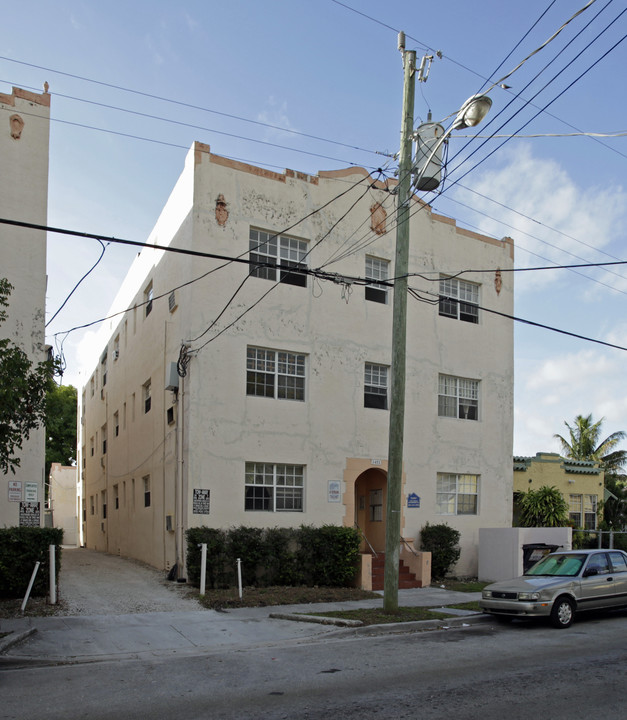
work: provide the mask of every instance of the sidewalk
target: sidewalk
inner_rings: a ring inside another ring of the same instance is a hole
[[[2,619],[0,627],[2,632],[11,633],[0,640],[0,665],[38,662],[45,663],[78,663],[169,654],[210,654],[220,650],[315,640],[337,635],[413,632],[420,629],[465,625],[485,620],[485,616],[478,614],[458,615],[459,611],[451,610],[451,621],[441,620],[350,628],[272,617],[273,614],[318,613],[335,610],[381,606],[381,598],[349,602],[311,604],[256,608],[239,608],[226,611],[200,610],[169,612],[155,612],[115,615],[90,615]],[[459,593],[433,587],[399,591],[399,605],[438,608],[448,604],[468,602],[479,598],[481,593]]]

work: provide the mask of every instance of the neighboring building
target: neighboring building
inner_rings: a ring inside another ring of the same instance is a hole
[[[11,95],[0,93],[0,218],[47,225],[47,216],[50,98],[49,93],[37,94],[13,87]],[[46,236],[43,232],[2,224],[0,231],[0,277],[6,277],[13,286],[9,301],[8,320],[0,326],[0,336],[9,339],[23,350],[34,364],[46,359],[45,344]],[[30,438],[24,441],[20,455],[21,466],[14,473],[0,474],[0,527],[43,524],[45,449],[45,430],[41,427],[30,432]]]
[[[281,174],[214,155],[207,146],[196,142],[188,154],[185,169],[147,242],[217,256],[209,258],[146,249],[136,258],[111,311],[122,311],[102,329],[90,377],[82,392],[79,453],[82,478],[84,536],[87,547],[136,558],[159,568],[184,573],[185,529],[194,526],[289,526],[358,523],[372,548],[384,550],[392,318],[391,287],[385,283],[394,276],[395,196],[360,167],[309,176],[288,170]],[[512,526],[513,332],[511,320],[483,309],[511,315],[513,304],[513,241],[497,240],[465,230],[413,199],[410,238],[410,284],[420,299],[409,297],[406,423],[401,531],[404,538],[415,540],[424,524],[445,522],[461,531],[461,558],[455,570],[459,574],[477,573],[478,528]],[[328,281],[299,271],[319,268],[329,271]],[[460,269],[484,270],[459,276]],[[229,262],[228,257],[256,263]]]
[[[538,453],[533,457],[514,457],[514,492],[525,492],[529,490],[537,490],[544,486],[557,488],[569,505],[569,516],[575,527],[588,530],[596,530],[599,517],[600,501],[604,500],[604,471],[597,462],[572,460],[553,453]]]
[[[63,529],[64,533],[63,540],[63,546],[78,546],[78,521],[77,468],[73,466],[63,466],[59,463],[53,463],[50,470],[48,505],[47,513],[49,514],[51,527]]]

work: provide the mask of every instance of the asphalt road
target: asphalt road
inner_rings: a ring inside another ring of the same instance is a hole
[[[273,643],[250,649],[224,649],[195,657],[170,657],[49,667],[6,668],[0,671],[0,718],[14,720],[45,715],[47,720],[88,718],[92,720],[155,718],[162,720],[300,719],[307,720],[390,718],[512,720],[538,718],[557,720],[585,717],[622,720],[626,714],[624,680],[627,667],[627,611],[581,619],[568,630],[556,630],[545,624],[481,625],[459,629],[373,637],[336,637],[294,644]]]

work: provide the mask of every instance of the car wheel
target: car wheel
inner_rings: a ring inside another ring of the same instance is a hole
[[[572,600],[566,596],[562,596],[556,600],[552,608],[550,618],[553,626],[560,629],[569,627],[572,623],[574,618],[575,610],[574,604]]]

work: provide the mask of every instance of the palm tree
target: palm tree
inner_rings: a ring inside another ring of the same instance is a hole
[[[570,433],[570,442],[560,435],[555,433],[554,437],[561,442],[562,452],[566,457],[577,460],[593,460],[599,462],[607,473],[614,474],[620,474],[627,461],[627,451],[614,449],[620,442],[627,437],[627,433],[623,431],[614,432],[600,442],[601,428],[604,418],[594,423],[591,414],[586,417],[578,414],[572,427],[565,420],[565,424]]]

